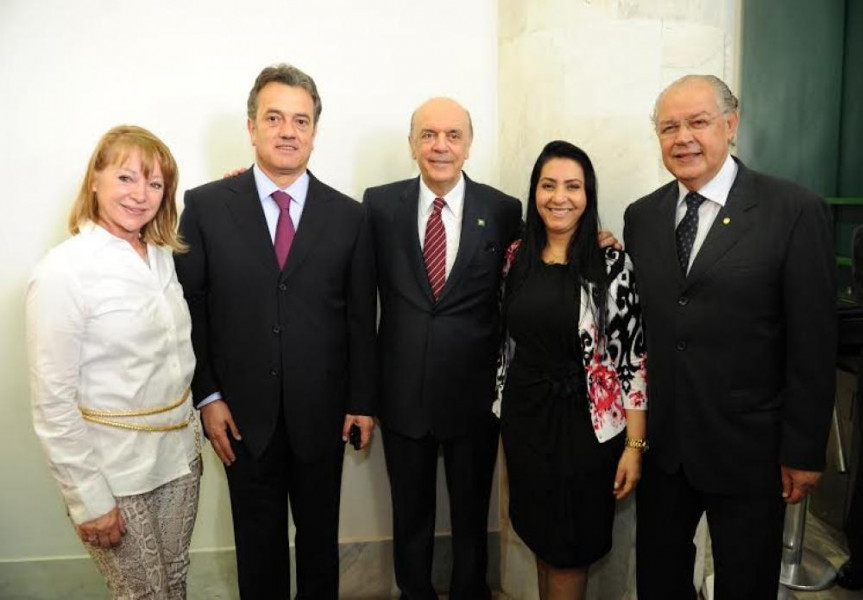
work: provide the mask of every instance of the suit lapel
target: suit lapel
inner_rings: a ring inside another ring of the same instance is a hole
[[[457,287],[459,279],[463,277],[467,267],[476,250],[481,239],[482,227],[479,222],[484,222],[483,208],[484,204],[481,198],[477,195],[475,185],[465,176],[465,189],[460,237],[458,250],[455,261],[440,296],[439,301],[443,301],[453,287]]]
[[[239,238],[250,247],[252,254],[269,270],[278,271],[278,264],[266,221],[260,201],[252,169],[238,176],[232,183],[232,189],[236,194],[227,201],[227,206],[235,221],[240,234]]]
[[[749,211],[757,205],[755,195],[751,193],[751,174],[738,160],[738,172],[725,205],[719,212],[693,262],[686,280],[687,287],[704,276],[716,261],[727,253],[743,236],[751,226],[753,213]]]
[[[324,231],[328,215],[327,205],[331,199],[327,197],[326,188],[309,172],[309,186],[305,204],[299,224],[286,263],[279,279],[284,280],[290,277],[302,263],[310,251],[320,239]]]
[[[656,235],[648,237],[659,241],[656,250],[657,264],[661,266],[660,271],[667,272],[665,265],[673,264],[674,282],[679,285],[683,280],[683,276],[680,271],[676,245],[675,228],[677,202],[679,193],[676,181],[671,183],[667,192],[657,205],[658,216],[654,226],[658,228]]]

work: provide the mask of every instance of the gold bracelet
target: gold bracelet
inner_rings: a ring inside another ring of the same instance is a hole
[[[649,449],[649,443],[647,439],[643,438],[633,438],[627,437],[625,441],[625,447],[639,450],[643,453]]]

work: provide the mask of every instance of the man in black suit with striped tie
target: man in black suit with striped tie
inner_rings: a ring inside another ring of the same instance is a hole
[[[491,411],[499,336],[498,293],[504,252],[520,231],[521,205],[516,199],[468,178],[461,169],[469,154],[473,133],[469,112],[449,98],[431,98],[412,114],[409,143],[421,176],[366,190],[364,200],[372,224],[380,302],[378,345],[380,399],[378,405],[393,503],[395,573],[404,600],[436,600],[431,578],[435,512],[437,455],[442,448],[450,500],[453,564],[449,596],[452,600],[488,600],[492,597],[486,581],[487,555],[487,517],[498,439],[498,425]]]

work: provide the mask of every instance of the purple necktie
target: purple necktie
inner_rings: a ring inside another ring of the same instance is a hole
[[[295,233],[294,225],[290,216],[289,209],[290,203],[292,199],[287,193],[278,190],[270,194],[278,205],[280,210],[275,233],[274,247],[280,270],[283,269],[292,245]]]
[[[438,299],[445,283],[446,277],[446,235],[441,213],[445,203],[443,198],[438,197],[434,199],[433,211],[427,221],[423,250],[423,254],[428,276],[434,299]]]

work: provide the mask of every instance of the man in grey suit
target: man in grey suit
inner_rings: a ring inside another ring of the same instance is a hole
[[[422,176],[366,190],[364,201],[372,225],[381,309],[378,342],[380,399],[379,410],[393,501],[395,573],[404,600],[437,600],[431,580],[435,511],[437,455],[443,449],[452,525],[453,565],[449,598],[453,600],[490,600],[491,594],[486,582],[487,552],[486,528],[492,475],[496,458],[498,425],[491,411],[499,334],[498,292],[504,251],[520,231],[521,205],[516,199],[469,179],[461,170],[469,154],[473,133],[469,114],[462,106],[447,98],[433,98],[418,108],[412,116],[409,144]]]
[[[646,332],[651,405],[647,421],[651,450],[645,455],[643,477],[638,490],[637,531],[638,599],[693,600],[694,528],[706,512],[712,539],[716,598],[738,600],[776,598],[785,503],[797,502],[814,489],[824,465],[826,439],[833,400],[836,339],[835,306],[835,269],[827,207],[820,198],[793,183],[754,172],[728,153],[738,125],[737,100],[725,84],[713,76],[687,76],[671,84],[658,98],[654,118],[664,163],[677,179],[631,205],[626,211],[624,238],[635,267]]]

